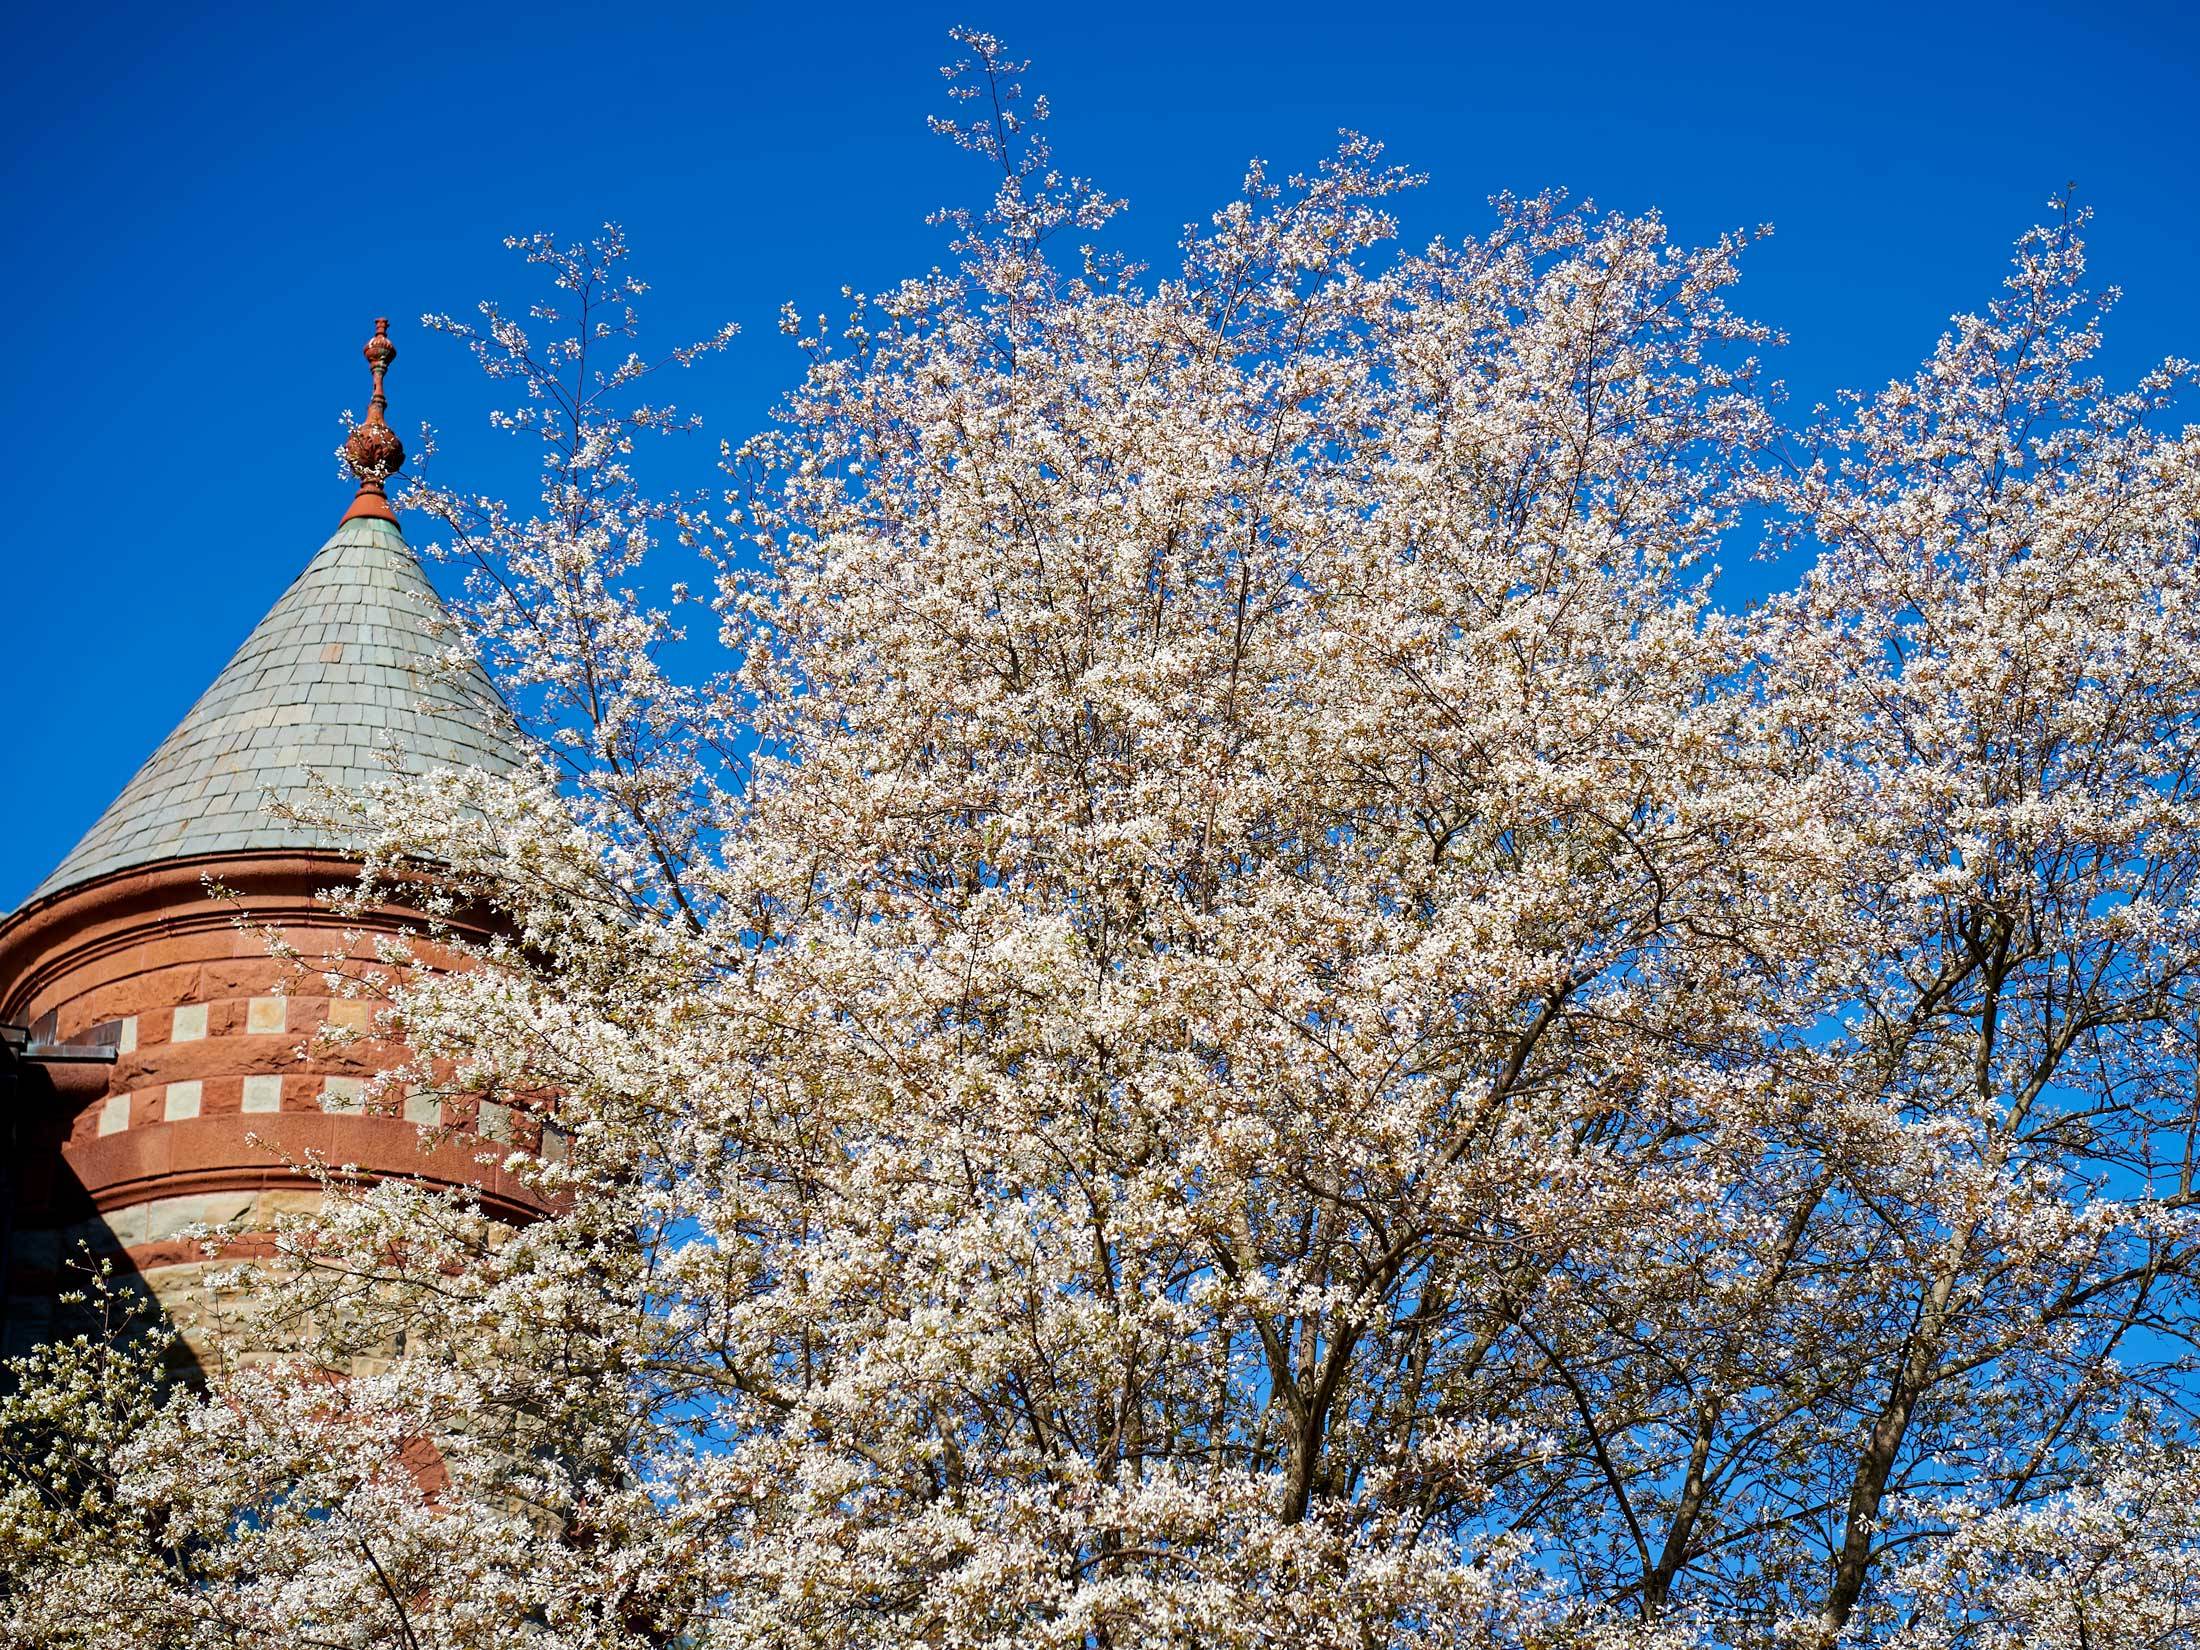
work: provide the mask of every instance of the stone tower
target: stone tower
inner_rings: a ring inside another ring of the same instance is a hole
[[[367,1041],[315,1047],[315,1031],[329,1022],[366,1029],[368,1006],[271,957],[259,928],[272,924],[308,959],[343,953],[346,926],[314,899],[352,869],[314,832],[269,816],[263,805],[323,778],[344,786],[387,776],[391,760],[410,773],[460,766],[509,771],[519,760],[489,682],[477,672],[456,682],[444,667],[441,603],[400,533],[382,484],[404,455],[384,416],[383,375],[395,353],[381,321],[366,350],[375,387],[368,417],[346,445],[360,488],[343,519],[209,687],[67,857],[0,926],[0,1105],[8,1155],[0,1181],[0,1253],[6,1257],[3,1345],[17,1353],[52,1331],[67,1260],[85,1244],[143,1282],[191,1344],[201,1254],[178,1235],[195,1221],[253,1218],[315,1194],[283,1161],[311,1151],[367,1171],[478,1185],[491,1212],[524,1218],[525,1193],[477,1160],[484,1135],[507,1140],[533,1124],[491,1104],[444,1118],[440,1102],[415,1096],[402,1116],[372,1115],[360,1104],[362,1081],[402,1051]],[[374,936],[409,920],[402,908],[376,911],[347,955],[364,961]],[[430,1120],[460,1127],[449,1143],[423,1156],[418,1124]],[[208,878],[238,897],[210,897]]]

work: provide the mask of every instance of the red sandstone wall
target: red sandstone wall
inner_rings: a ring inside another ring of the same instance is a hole
[[[375,1004],[330,994],[322,958],[341,952],[344,971],[362,978],[372,969],[372,937],[415,920],[395,906],[369,916],[359,938],[315,903],[312,892],[344,878],[343,863],[317,855],[260,855],[216,864],[180,862],[118,874],[53,897],[0,923],[0,1019],[32,1024],[44,1040],[108,1043],[119,1050],[104,1089],[64,1102],[30,1134],[32,1159],[9,1167],[18,1175],[17,1236],[6,1272],[9,1351],[53,1329],[53,1294],[65,1284],[64,1263],[85,1244],[134,1270],[191,1342],[201,1306],[191,1297],[206,1260],[178,1235],[196,1222],[241,1220],[248,1229],[318,1195],[285,1161],[312,1153],[368,1171],[478,1186],[493,1213],[522,1220],[537,1206],[509,1175],[475,1160],[496,1145],[557,1150],[529,1111],[474,1099],[410,1093],[390,1115],[368,1114],[360,1094],[367,1078],[404,1058],[403,1048],[364,1036],[336,1044],[320,1034],[329,1026],[367,1033]],[[272,922],[308,964],[306,971],[270,955],[260,925]],[[208,898],[201,879],[210,870],[242,896],[237,905]],[[421,1151],[421,1125],[443,1124],[457,1131],[430,1153]],[[455,959],[421,947],[421,964],[446,967]]]

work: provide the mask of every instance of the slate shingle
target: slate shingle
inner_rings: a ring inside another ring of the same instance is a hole
[[[63,862],[29,895],[32,900],[119,869],[206,852],[326,846],[315,834],[264,813],[265,795],[299,787],[308,770],[336,782],[366,782],[387,772],[382,754],[394,750],[407,774],[460,765],[508,772],[520,763],[487,678],[475,668],[455,690],[436,676],[447,642],[436,630],[446,611],[396,527],[368,517],[344,522],[249,636],[228,665]],[[339,642],[343,660],[323,661],[322,649]]]

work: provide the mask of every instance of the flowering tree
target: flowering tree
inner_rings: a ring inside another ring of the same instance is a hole
[[[1758,371],[1768,333],[1728,306],[1747,236],[1686,248],[1659,221],[1504,198],[1484,236],[1395,252],[1392,199],[1413,182],[1355,137],[1312,174],[1276,182],[1260,167],[1159,282],[1087,248],[1118,203],[1059,170],[996,42],[969,34],[942,132],[994,170],[990,206],[946,215],[957,262],[798,337],[810,365],[774,428],[728,453],[725,500],[653,500],[632,470],[637,442],[680,421],[637,394],[623,244],[525,243],[561,296],[464,333],[547,451],[537,515],[415,485],[475,578],[468,622],[544,758],[517,780],[457,774],[326,802],[363,856],[362,901],[399,873],[425,910],[495,910],[504,934],[465,972],[395,975],[387,1013],[426,1076],[555,1100],[564,1154],[513,1159],[555,1212],[516,1232],[417,1185],[342,1186],[237,1278],[240,1346],[296,1350],[163,1393],[154,1349],[91,1340],[41,1353],[4,1411],[12,1483],[0,1505],[9,1630],[35,1643],[530,1645],[2172,1645],[2200,1630],[2192,1388],[2200,627],[2200,437],[2157,430],[2186,370],[2106,390],[2075,217],[2023,239],[2005,296],[1956,326],[1918,376],[1787,432]],[[1763,523],[1805,570],[1793,592],[1744,614],[1717,605],[1710,558]],[[650,596],[660,540],[701,551],[711,588]]]

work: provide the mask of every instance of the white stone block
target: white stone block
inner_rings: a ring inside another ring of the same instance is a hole
[[[174,1009],[172,1018],[171,1041],[178,1042],[198,1040],[206,1038],[208,1022],[208,1004],[185,1004]]]
[[[511,1111],[507,1105],[484,1099],[479,1106],[478,1132],[483,1139],[509,1144],[512,1138]]]
[[[234,1221],[248,1212],[254,1204],[254,1193],[229,1192],[155,1200],[145,1207],[143,1225],[136,1242],[158,1242],[178,1237],[189,1227],[200,1224],[219,1225]]]
[[[129,1126],[132,1098],[130,1094],[125,1093],[108,1097],[102,1105],[97,1131],[102,1136],[123,1131]]]
[[[262,1075],[247,1076],[243,1083],[241,1110],[248,1113],[272,1113],[280,1110],[282,1081],[279,1075]]]
[[[433,1094],[417,1090],[404,1097],[403,1114],[406,1120],[422,1126],[435,1127],[442,1125],[442,1108],[440,1100]]]
[[[321,1103],[323,1111],[333,1113],[354,1113],[362,1110],[363,1079],[331,1076],[325,1079]]]
[[[195,1118],[201,1114],[202,1098],[202,1082],[195,1080],[170,1083],[166,1089],[163,1114],[165,1120],[173,1121]]]
[[[95,1252],[108,1247],[126,1247],[143,1241],[149,1205],[140,1203],[102,1213],[85,1225],[92,1229],[76,1228],[65,1239],[72,1244],[78,1236],[91,1244]]]
[[[280,996],[250,998],[248,1006],[246,1031],[253,1034],[274,1034],[286,1031],[287,1012],[287,998]]]
[[[138,1041],[138,1018],[134,1015],[123,1017],[119,1022],[118,1053],[125,1054],[136,1051]]]

